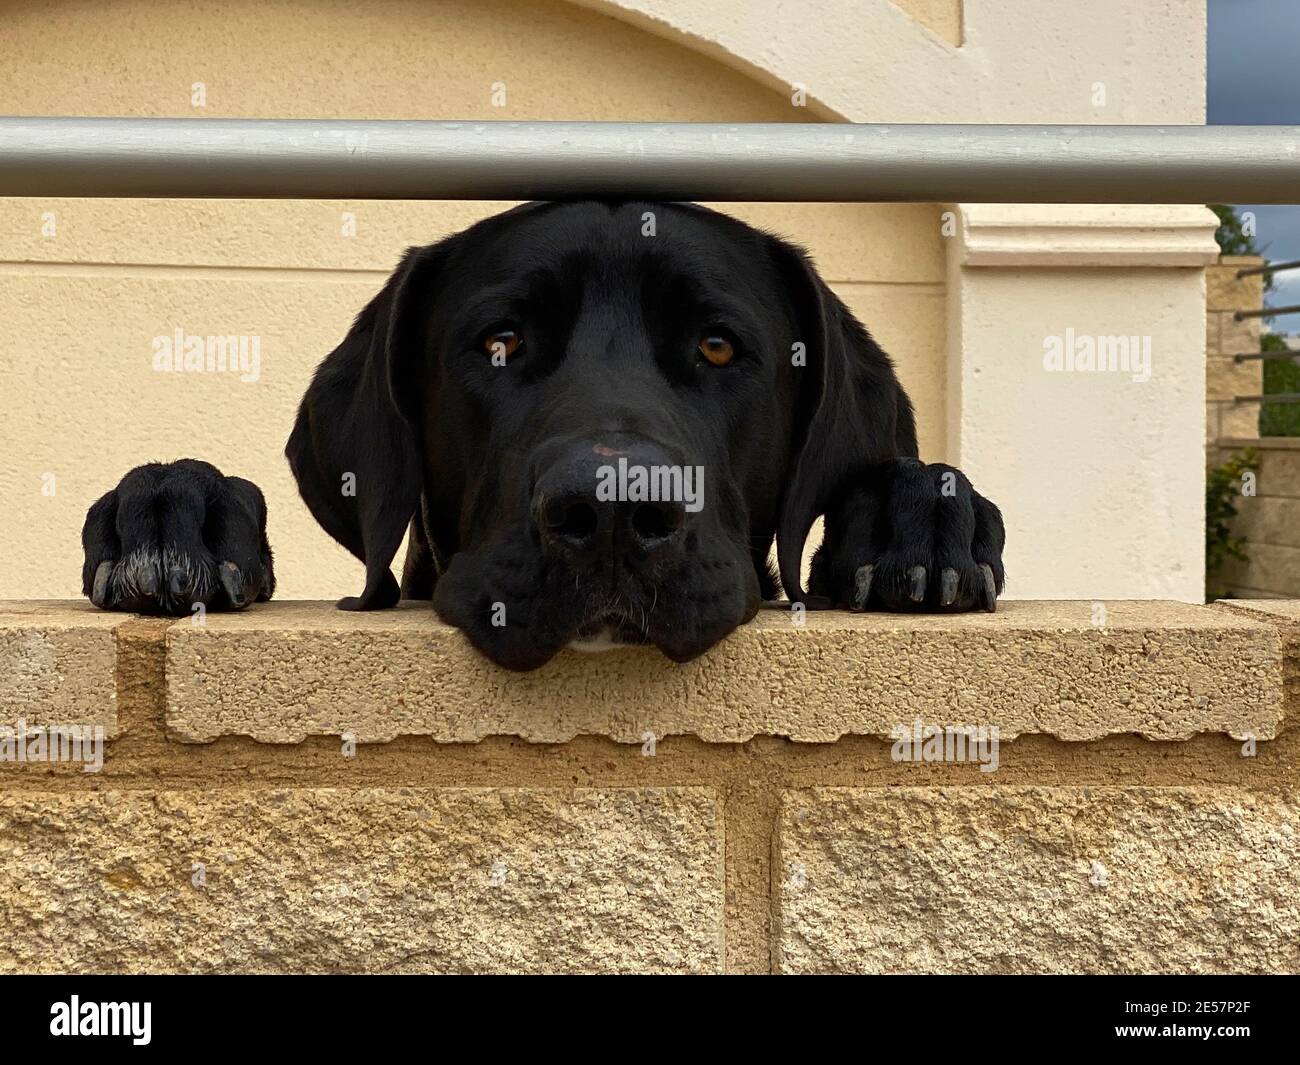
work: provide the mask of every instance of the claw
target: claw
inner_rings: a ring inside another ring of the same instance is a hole
[[[185,585],[185,572],[181,567],[173,566],[168,573],[168,586],[169,594],[173,597],[179,597],[183,592]]]
[[[228,596],[232,606],[237,609],[243,607],[247,604],[244,598],[244,585],[243,578],[238,566],[234,562],[226,561],[221,564],[218,570],[220,581]]]
[[[911,584],[909,596],[913,602],[922,603],[925,597],[927,578],[925,567],[919,565],[912,568],[908,574]]]
[[[92,585],[91,597],[93,604],[102,609],[107,609],[109,605],[108,600],[109,587],[115,563],[106,560],[100,563],[96,570]]]
[[[989,612],[995,612],[997,598],[996,581],[990,565],[981,563],[980,567],[984,580],[984,586],[982,590],[982,604],[984,609]]]
[[[160,590],[159,576],[156,567],[150,564],[144,564],[138,579],[139,588],[144,595],[150,598],[157,598]]]
[[[943,569],[941,576],[941,605],[950,606],[956,601],[959,587],[959,577],[957,572],[953,567]]]
[[[861,611],[865,609],[869,599],[874,572],[874,565],[868,564],[859,568],[855,574],[855,589],[851,609],[855,611]]]

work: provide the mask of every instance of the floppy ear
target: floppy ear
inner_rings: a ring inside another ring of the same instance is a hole
[[[806,365],[794,369],[796,376],[793,447],[777,530],[778,562],[782,584],[791,601],[803,602],[806,597],[800,582],[800,568],[807,535],[817,517],[823,515],[857,475],[872,464],[893,457],[918,455],[912,406],[896,377],[892,361],[822,279],[802,250],[773,237],[777,263],[796,311],[799,333],[797,338],[806,345]]]
[[[414,370],[425,351],[428,307],[447,242],[428,247],[409,249],[381,292],[361,311],[347,336],[318,368],[303,399],[285,451],[305,503],[323,528],[366,565],[366,584],[361,596],[342,599],[337,605],[344,610],[382,609],[396,605],[401,593],[389,567],[422,494],[422,472]]]

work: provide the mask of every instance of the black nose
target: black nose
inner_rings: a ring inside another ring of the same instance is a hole
[[[681,549],[690,513],[684,487],[697,494],[702,485],[702,474],[671,463],[656,447],[605,448],[598,444],[586,444],[570,449],[537,480],[532,497],[532,517],[545,550],[594,568],[614,563],[636,564],[657,560]]]
[[[656,551],[680,536],[687,520],[684,503],[672,501],[604,501],[589,493],[570,493],[543,498],[537,511],[539,529],[544,543],[580,554],[617,551],[620,546],[647,553]]]

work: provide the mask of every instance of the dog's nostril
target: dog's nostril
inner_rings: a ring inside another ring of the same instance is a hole
[[[684,515],[681,508],[670,505],[659,505],[644,503],[634,509],[631,524],[635,534],[642,542],[651,542],[665,539],[673,535],[683,525]]]
[[[575,541],[586,541],[596,534],[598,523],[598,516],[593,504],[580,500],[563,501],[550,509],[548,515],[548,531],[551,535]]]

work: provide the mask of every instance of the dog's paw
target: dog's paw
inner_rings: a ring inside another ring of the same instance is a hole
[[[856,610],[957,612],[978,609],[993,611],[1004,584],[1003,552],[1005,532],[1001,513],[993,503],[976,493],[964,473],[950,466],[900,458],[879,465],[858,481],[826,515],[825,538],[812,563],[810,593],[836,606]]]
[[[222,475],[214,466],[193,459],[166,464],[153,463],[132,469],[115,488],[90,507],[83,529],[83,593],[102,609],[178,616],[191,612],[198,603],[212,610],[242,609],[253,602],[269,599],[274,589],[272,557],[266,537],[266,505],[261,491],[250,481]]]

